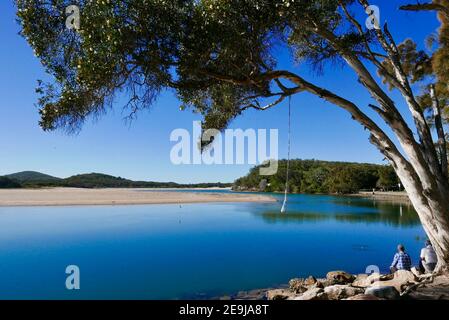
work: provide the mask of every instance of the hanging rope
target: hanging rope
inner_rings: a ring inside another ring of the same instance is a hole
[[[289,96],[288,117],[288,152],[287,161],[286,180],[284,198],[283,204],[281,209],[281,213],[285,213],[287,208],[288,187],[289,179],[290,164],[291,144],[291,96]]]

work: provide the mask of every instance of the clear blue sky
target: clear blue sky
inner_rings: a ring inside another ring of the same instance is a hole
[[[193,120],[200,120],[199,116],[193,114],[189,111],[179,112],[179,103],[171,93],[163,94],[151,110],[142,112],[130,127],[123,121],[122,105],[118,102],[113,110],[97,121],[88,121],[79,134],[70,136],[60,132],[43,132],[38,125],[39,116],[35,104],[37,97],[34,91],[37,79],[46,79],[43,69],[25,40],[18,35],[19,27],[15,20],[15,10],[12,0],[2,0],[0,7],[0,175],[26,170],[34,170],[61,177],[65,177],[79,173],[98,172],[140,180],[190,182],[229,182],[247,173],[250,166],[245,165],[221,166],[176,166],[171,164],[169,156],[173,144],[169,139],[170,132],[177,128],[191,129]],[[367,140],[368,136],[358,124],[351,120],[347,113],[310,95],[300,95],[293,99],[293,117],[292,156],[297,158],[382,163],[384,159]],[[399,42],[411,36],[424,48],[424,38],[438,27],[438,23],[433,13],[406,13],[397,11],[398,5],[408,1],[383,0],[372,2],[381,7],[381,20],[389,22],[390,28]],[[370,98],[357,83],[351,71],[340,67],[328,68],[323,76],[317,76],[301,67],[306,78],[333,90],[357,102],[363,107],[370,103]],[[286,137],[287,109],[285,104],[266,112],[250,111],[232,123],[231,128],[280,129],[280,157],[286,157]],[[291,68],[286,58],[281,58],[281,65]],[[403,102],[396,93],[398,105],[404,108]]]

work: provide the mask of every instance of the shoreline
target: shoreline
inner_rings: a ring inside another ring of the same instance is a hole
[[[191,192],[173,192],[173,190],[150,189],[146,188],[141,189],[137,188],[128,189],[120,188],[92,189],[68,188],[47,188],[43,189],[0,189],[0,207],[48,206],[84,206],[107,205],[141,205],[164,204],[191,204],[212,203],[273,202],[277,200],[268,195],[255,195],[228,193],[223,193]]]
[[[374,194],[371,192],[361,192],[357,194],[352,194],[349,196],[354,197],[370,199],[374,201],[390,202],[391,203],[402,204],[411,205],[411,202],[409,197],[407,193],[405,192],[377,192],[377,190]]]
[[[398,204],[412,205],[410,199],[408,195],[405,191],[401,192],[389,192],[377,191],[373,194],[372,192],[364,191],[360,191],[362,192],[351,194],[305,194],[308,195],[319,195],[332,196],[351,197],[369,199],[375,201],[388,202]],[[243,192],[249,194],[255,193],[259,194],[263,194],[263,192],[250,190],[231,190],[237,192]],[[306,193],[288,193],[294,195],[301,195]],[[277,194],[282,195],[284,192],[272,192],[273,194]]]

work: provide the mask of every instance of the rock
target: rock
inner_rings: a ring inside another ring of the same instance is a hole
[[[315,286],[318,282],[317,279],[312,276],[310,276],[306,279],[297,278],[289,280],[289,287],[293,292],[298,293],[303,293],[309,289],[313,287],[317,287]],[[317,286],[320,287],[322,286]]]
[[[356,295],[361,294],[365,291],[364,290],[359,288],[355,288],[348,285],[334,285],[325,288],[324,291],[326,295],[329,300],[340,300],[351,297]]]
[[[392,280],[394,278],[394,274],[384,274],[386,275],[381,275],[379,279],[381,281],[385,281]]]
[[[286,289],[273,289],[275,290],[271,290],[267,291],[266,296],[268,300],[286,300],[290,298],[293,298],[297,296],[295,293],[290,290]]]
[[[365,291],[365,295],[372,295],[383,299],[394,300],[399,298],[400,296],[399,292],[397,291],[395,287],[391,286],[374,286],[367,288]]]
[[[365,301],[380,300],[384,300],[381,298],[377,297],[373,295],[362,294],[358,294],[358,295],[353,296],[343,300],[361,301]]]
[[[352,285],[356,287],[360,287],[365,288],[371,286],[371,284],[377,281],[380,281],[381,275],[378,273],[374,273],[370,275],[369,276],[365,274],[361,275],[358,275]]]
[[[356,278],[352,275],[346,272],[342,271],[331,271],[333,272],[329,272],[326,276],[327,282],[328,280],[330,284],[347,284],[352,283],[355,279]]]
[[[390,286],[395,287],[395,288],[398,292],[402,292],[404,288],[408,286],[409,284],[413,284],[417,283],[418,279],[417,278],[412,272],[404,270],[400,270],[394,273],[392,280],[382,281],[377,281],[373,283],[372,284],[373,288],[375,286],[381,287],[386,286]]]
[[[308,290],[307,285],[306,287],[305,281],[304,279],[296,278],[295,279],[291,279],[289,282],[289,288],[295,293],[302,293]]]
[[[319,288],[311,288],[304,293],[298,297],[293,298],[293,300],[327,300],[327,297],[323,289]]]
[[[267,298],[267,292],[273,289],[254,289],[256,290],[245,291],[241,291],[236,294],[231,296],[231,300],[266,300]]]
[[[368,276],[367,274],[360,274],[356,276],[355,279],[352,284],[355,286],[362,287],[366,282],[366,278],[367,280]]]
[[[323,289],[328,286],[333,285],[326,279],[317,279],[315,283],[312,286],[308,287],[308,289],[313,288],[323,288]]]
[[[409,282],[415,282],[418,280],[416,276],[410,271],[404,270],[399,270],[395,272],[393,280],[394,279],[401,279],[405,281],[406,280]]]
[[[313,276],[309,276],[308,278],[304,280],[304,285],[308,287],[315,285],[317,283],[317,279],[314,277]]]

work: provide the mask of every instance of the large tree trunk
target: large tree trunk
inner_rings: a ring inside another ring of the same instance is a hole
[[[422,185],[418,179],[414,178],[412,173],[395,166],[396,171],[404,186],[409,196],[411,202],[419,217],[423,227],[433,246],[438,257],[438,264],[435,272],[440,272],[449,273],[449,209],[448,198],[439,198],[433,195],[439,194],[441,190],[429,190],[425,192],[422,189]],[[449,194],[449,190],[446,190],[446,194]]]
[[[436,223],[436,218],[447,215],[447,212],[431,211],[433,210],[428,211],[427,208],[423,208],[419,206],[414,205],[422,223],[423,227],[427,234],[433,246],[438,257],[438,263],[436,271],[439,272],[449,273],[449,224],[447,219],[442,220],[438,223]]]
[[[438,139],[438,148],[441,161],[441,167],[444,179],[448,180],[449,176],[448,169],[448,165],[447,150],[446,139],[442,120],[440,104],[438,98],[436,91],[435,85],[432,84],[430,87],[430,96],[432,100],[432,106],[434,114],[434,118],[435,126],[437,131]]]

